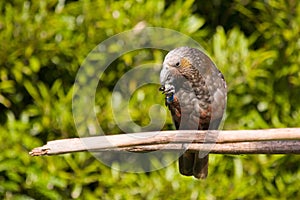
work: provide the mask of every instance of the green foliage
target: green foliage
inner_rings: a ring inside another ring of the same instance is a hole
[[[175,29],[194,38],[202,45],[224,75],[228,84],[228,96],[227,117],[224,125],[224,129],[256,129],[278,127],[295,127],[300,125],[300,38],[300,3],[294,0],[246,1],[180,1],[170,2],[161,0],[149,1],[138,0],[114,1],[23,1],[16,0],[12,2],[0,1],[0,141],[0,199],[225,199],[295,199],[300,197],[298,185],[300,179],[299,156],[293,155],[247,155],[241,156],[211,155],[209,176],[207,180],[201,181],[179,175],[176,163],[156,172],[135,174],[119,172],[104,165],[88,153],[79,153],[70,155],[30,158],[27,152],[33,148],[42,145],[47,141],[62,138],[77,137],[72,114],[72,99],[73,85],[77,71],[87,55],[97,44],[115,34],[141,26],[155,26]],[[113,89],[117,80],[125,73],[134,67],[151,63],[162,63],[165,52],[158,50],[141,50],[125,54],[112,63],[98,87],[95,101],[98,120],[105,133],[118,133],[122,132],[114,120],[110,103]],[[164,105],[163,97],[158,90],[158,86],[151,85],[140,88],[134,92],[129,104],[130,114],[135,123],[145,126],[151,121],[150,112],[164,112],[150,107],[154,104]],[[174,127],[168,114],[164,130]],[[133,88],[136,83],[133,79],[130,84]]]

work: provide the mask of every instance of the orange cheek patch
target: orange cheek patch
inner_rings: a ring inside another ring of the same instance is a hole
[[[186,68],[191,66],[191,65],[190,61],[185,58],[182,58],[181,61],[181,67]]]

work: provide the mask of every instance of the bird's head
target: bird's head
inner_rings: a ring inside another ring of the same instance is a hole
[[[164,60],[162,69],[160,75],[160,81],[162,86],[167,85],[165,84],[170,84],[174,85],[179,83],[189,71],[193,68],[192,64],[192,60],[190,56],[192,48],[186,47],[181,47],[173,50],[169,52],[166,56]]]
[[[166,56],[164,60],[162,69],[160,75],[160,80],[162,87],[170,85],[174,86],[175,92],[180,87],[184,87],[188,90],[192,89],[190,85],[195,81],[198,81],[200,75],[204,68],[201,69],[202,64],[205,63],[205,59],[206,57],[204,53],[197,49],[188,47],[179,47],[169,52]]]

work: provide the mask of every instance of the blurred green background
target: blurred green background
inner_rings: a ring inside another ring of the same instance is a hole
[[[83,1],[54,0],[26,1],[0,1],[0,152],[0,199],[7,199],[295,199],[300,198],[299,184],[300,178],[300,157],[296,155],[211,155],[208,180],[201,181],[179,175],[176,163],[155,172],[136,174],[119,172],[104,165],[87,152],[57,156],[41,157],[31,157],[27,154],[32,148],[43,145],[46,141],[77,136],[72,115],[72,90],[75,77],[80,65],[91,50],[102,41],[114,35],[141,25],[170,28],[190,36],[201,44],[225,76],[228,86],[228,96],[227,117],[223,129],[256,129],[300,126],[300,3],[296,0],[239,0],[225,1],[217,0],[183,1],[143,0],[113,1],[91,0]],[[102,79],[102,87],[97,90],[96,104],[99,108],[97,114],[99,122],[105,133],[120,133],[110,109],[111,92],[116,81],[127,71],[146,62],[161,63],[166,52],[152,49],[128,53],[112,63],[106,79]],[[164,99],[155,86],[140,89],[131,99],[130,110],[133,119],[137,124],[144,125],[149,124],[149,107],[153,104],[164,104]],[[170,115],[164,129],[172,129]]]

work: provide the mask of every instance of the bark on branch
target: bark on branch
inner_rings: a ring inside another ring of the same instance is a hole
[[[223,154],[300,154],[300,128],[284,128],[282,129],[248,130],[205,131],[184,130],[168,131],[163,131],[136,133],[104,136],[99,136],[80,138],[75,138],[50,141],[44,146],[33,149],[29,154],[33,156],[46,155],[51,155],[68,153],[86,151],[122,151],[143,152],[160,150],[171,151],[179,151],[185,149],[189,151],[209,151],[210,153]]]

